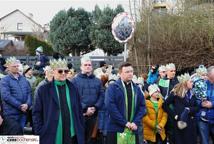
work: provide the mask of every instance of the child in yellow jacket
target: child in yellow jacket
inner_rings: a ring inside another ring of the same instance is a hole
[[[160,93],[160,90],[156,84],[153,84],[148,87],[150,97],[147,101],[146,99],[147,114],[144,117],[142,121],[143,123],[144,134],[144,138],[147,142],[149,144],[162,144],[166,138],[165,130],[164,128],[167,121],[167,114],[163,109],[162,107],[163,101],[162,97]]]

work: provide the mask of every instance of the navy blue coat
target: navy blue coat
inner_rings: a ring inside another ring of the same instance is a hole
[[[102,87],[102,83],[100,79],[96,78],[93,74],[88,76],[85,74],[81,74],[80,72],[77,76],[72,79],[72,81],[77,88],[78,90],[81,101],[82,107],[84,111],[86,111],[88,107],[94,106],[99,109],[103,106],[104,98],[104,88]]]
[[[202,101],[198,99],[197,102],[198,100],[199,106],[199,112],[197,113],[197,117],[199,120],[202,111],[206,111],[206,115],[205,118],[210,122],[208,123],[214,124],[214,84],[210,83],[210,81],[206,81],[207,87],[207,100],[211,102],[212,103],[212,107],[210,108],[203,108],[201,104],[202,102]]]
[[[114,83],[110,84],[106,91],[106,95],[105,100],[106,107],[108,112],[107,129],[108,132],[123,132],[126,124],[128,122],[126,119],[126,112],[125,99],[124,90],[121,79],[119,79]],[[146,113],[145,100],[143,94],[140,89],[137,85],[133,83],[133,85],[135,93],[135,109],[133,121],[138,127],[138,129],[141,125],[141,122],[143,117]],[[138,131],[134,132],[137,133],[137,132]]]
[[[8,75],[1,79],[0,87],[1,89],[1,93],[3,108],[3,115],[6,117],[11,117],[15,119],[19,119],[17,117],[21,114],[22,114],[21,108],[21,104],[28,104],[28,107],[31,107],[32,103],[32,98],[31,91],[32,91],[29,83],[24,76],[20,75],[17,80],[14,76],[9,74],[10,75]]]
[[[173,121],[174,126],[175,142],[177,144],[196,144],[197,142],[197,127],[195,115],[198,111],[198,109],[199,109],[197,104],[196,97],[193,95],[191,99],[188,101],[187,102],[186,98],[182,98],[176,95],[172,92],[171,92],[169,96],[165,101],[163,105],[164,110],[168,113],[168,115]],[[180,120],[181,114],[184,110],[186,106],[187,107],[191,110],[190,111],[188,114],[187,123],[187,127],[181,130],[179,129],[177,125],[177,121]],[[176,120],[174,119],[177,114],[178,116],[178,120]],[[170,108],[170,105],[174,106],[173,107],[173,109]]]
[[[38,90],[37,94],[35,96],[36,98],[32,113],[33,117],[33,124],[35,132],[35,134],[40,136],[40,144],[55,144],[56,134],[58,124],[59,116],[59,111],[60,111],[59,107],[59,103],[55,87],[54,82],[50,82],[41,86]],[[84,144],[84,128],[82,111],[80,101],[77,90],[71,82],[67,81],[70,93],[70,98],[73,112],[74,116],[73,115],[74,120],[74,124],[76,136],[77,136],[78,144]]]

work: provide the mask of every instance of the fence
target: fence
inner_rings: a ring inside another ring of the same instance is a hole
[[[114,65],[115,68],[118,68],[121,63],[122,63],[124,59],[123,60],[123,56],[103,56],[105,57],[101,56],[93,56],[91,57],[90,57],[92,61],[93,67],[95,68],[99,67],[99,63],[100,61],[104,61],[108,64]],[[29,65],[33,66],[36,62],[37,57],[35,56],[16,56],[16,58],[20,60],[22,62]],[[72,64],[75,69],[79,69],[80,65],[80,61],[81,57],[76,56],[70,57],[69,56],[64,58],[67,59],[69,63],[73,63]],[[52,56],[48,56],[50,60],[51,58],[52,60]],[[10,57],[8,56],[4,56],[4,58]]]

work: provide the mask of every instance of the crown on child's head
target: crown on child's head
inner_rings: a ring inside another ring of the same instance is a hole
[[[65,68],[67,69],[68,68],[67,65],[67,60],[59,58],[58,60],[54,59],[50,60],[50,66],[52,69]]]
[[[196,73],[200,75],[207,74],[207,68],[203,65],[201,65],[196,69]]]
[[[153,84],[148,87],[149,95],[152,96],[152,94],[156,92],[160,92],[160,90],[157,84]]]
[[[191,79],[190,75],[188,74],[190,73],[187,73],[183,74],[177,77],[179,82],[182,83],[183,83]]]

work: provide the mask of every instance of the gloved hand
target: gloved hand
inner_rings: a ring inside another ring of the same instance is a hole
[[[178,120],[182,121],[187,122],[188,118],[188,116],[190,109],[186,107],[182,113],[181,112],[180,119]]]
[[[178,123],[177,121],[177,125],[179,129],[183,129],[187,127],[188,115],[190,110],[187,106],[181,114]]]

